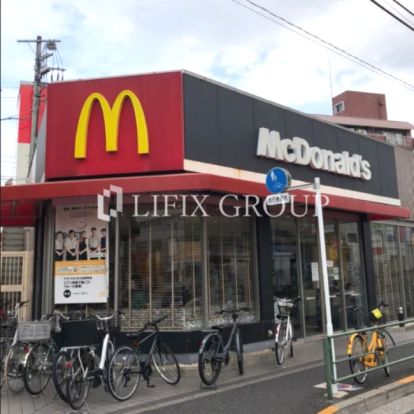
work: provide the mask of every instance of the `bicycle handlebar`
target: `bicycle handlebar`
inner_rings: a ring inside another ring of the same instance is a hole
[[[162,321],[166,319],[169,316],[167,315],[163,315],[163,316],[159,318],[154,321],[147,322],[145,325],[146,327],[153,326],[155,327],[157,325]]]
[[[150,327],[154,327],[157,328],[157,325],[162,321],[168,317],[168,315],[163,315],[163,316],[153,321],[150,321],[145,323],[143,328],[142,328],[137,332],[138,334],[143,332]]]
[[[29,300],[25,300],[27,301],[21,301],[16,303],[15,307],[18,308],[19,308],[28,303],[29,303]]]
[[[281,300],[286,302],[293,303],[293,304],[301,300],[302,299],[301,296],[296,296],[298,297],[292,298],[275,297],[274,298],[274,302],[278,301],[282,301]]]
[[[55,316],[59,316],[61,318],[65,320],[70,320],[70,316],[67,316],[61,312],[57,310],[54,310],[52,313],[42,316],[42,319],[49,319]]]
[[[360,310],[366,312],[362,305],[358,305],[356,306],[348,306],[347,309],[350,309],[351,312],[356,312]],[[381,308],[381,307],[385,308],[391,306],[381,301],[378,305],[377,308]]]
[[[95,313],[91,313],[91,316],[93,316],[98,320],[103,322],[107,322],[113,319],[115,315],[115,313],[113,313],[109,316],[102,317],[99,315]]]

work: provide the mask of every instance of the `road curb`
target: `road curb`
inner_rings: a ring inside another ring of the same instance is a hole
[[[392,383],[369,391],[328,407],[318,413],[319,414],[331,414],[335,413],[346,414],[354,414],[370,412],[392,401],[406,396],[410,394],[414,393],[414,375],[410,375]]]
[[[250,366],[255,365],[259,363],[268,362],[272,357],[273,351],[269,348],[265,349],[254,351],[244,353],[244,366]],[[184,373],[190,373],[198,369],[198,362],[192,363],[180,363],[180,370]],[[232,368],[237,368],[237,362],[234,353],[231,353],[229,367]]]

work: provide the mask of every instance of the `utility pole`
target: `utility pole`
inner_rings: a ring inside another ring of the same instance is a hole
[[[36,43],[34,72],[33,97],[32,105],[31,128],[30,150],[28,172],[29,175],[37,143],[38,127],[38,123],[40,104],[42,80],[46,74],[52,70],[65,70],[62,68],[54,68],[48,67],[46,63],[42,64],[50,57],[54,54],[46,51],[53,51],[57,50],[56,45],[60,40],[53,39],[43,40],[41,36],[37,36],[37,38],[33,40],[18,40],[19,43]],[[42,45],[45,44],[45,50],[42,52]]]

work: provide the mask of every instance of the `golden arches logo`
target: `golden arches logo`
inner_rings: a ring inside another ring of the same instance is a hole
[[[140,101],[132,90],[123,90],[117,96],[111,108],[106,98],[101,93],[92,93],[85,101],[83,105],[79,116],[75,140],[74,158],[79,159],[86,159],[87,139],[88,129],[91,111],[95,101],[99,102],[102,112],[104,121],[105,133],[105,144],[107,152],[116,152],[118,148],[118,133],[120,114],[124,102],[128,97],[131,102],[134,111],[137,136],[137,152],[140,154],[148,154],[149,150],[148,133],[145,115]]]

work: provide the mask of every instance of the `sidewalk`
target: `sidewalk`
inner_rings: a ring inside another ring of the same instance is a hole
[[[218,383],[218,387],[231,384],[236,384],[279,373],[283,375],[313,366],[322,365],[323,359],[321,337],[304,341],[299,339],[294,345],[294,358],[288,358],[284,367],[279,367],[276,363],[271,341],[245,345],[245,375],[239,376],[237,370],[237,365],[233,357],[229,366],[223,368]],[[129,412],[133,409],[140,409],[152,407],[164,402],[205,394],[205,390],[200,390],[200,382],[196,363],[182,365],[182,379],[176,386],[171,386],[165,383],[154,373],[152,381],[156,388],[147,388],[145,381],[141,381],[136,393],[130,400],[122,403],[114,400],[109,393],[105,393],[103,387],[90,390],[88,400],[81,412],[95,414]],[[24,390],[20,395],[12,395],[6,384],[1,391],[1,414],[26,414],[39,413],[44,414],[71,413],[74,412],[56,394],[51,380],[44,393],[36,397],[31,396]],[[413,338],[414,331],[394,333],[397,342],[403,342]],[[345,352],[345,337],[336,342],[336,348],[339,356]],[[197,355],[181,356],[180,361],[195,361]]]
[[[414,413],[414,393],[389,403],[384,406],[380,407],[366,413],[367,414],[393,414],[397,413],[402,414],[410,414]]]
[[[319,412],[318,414],[355,414],[359,413],[370,414],[392,414],[396,413],[403,414],[414,413],[414,374],[401,379],[380,387],[372,389],[368,391],[346,400],[332,405]]]

